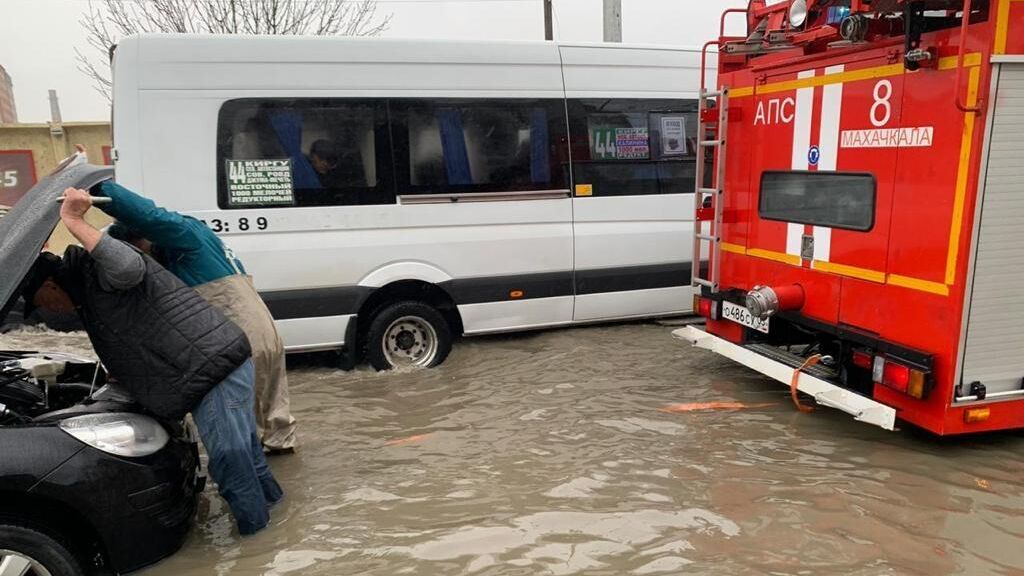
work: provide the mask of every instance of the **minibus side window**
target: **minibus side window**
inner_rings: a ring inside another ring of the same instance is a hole
[[[389,101],[399,194],[451,194],[497,192],[517,192],[568,189],[568,150],[566,146],[564,105],[562,100],[518,99],[404,99]]]
[[[693,193],[698,150],[696,143],[696,100],[576,99],[568,102],[574,176],[576,190],[585,189],[593,196],[618,196]]]
[[[381,100],[346,99],[268,99],[231,100],[221,107],[218,125],[218,198],[221,208],[249,208],[295,206],[339,206],[395,203],[385,102]]]
[[[861,231],[868,231],[873,227],[875,210],[876,181],[873,175],[866,173],[851,173],[820,171],[767,171],[762,174],[760,187],[759,210],[760,217],[766,219]]]

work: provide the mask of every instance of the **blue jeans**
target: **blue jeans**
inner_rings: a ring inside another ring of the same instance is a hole
[[[269,523],[269,508],[282,499],[284,493],[270,471],[257,434],[254,412],[254,364],[249,359],[222,382],[209,391],[192,413],[200,436],[209,457],[209,474],[216,483],[220,494],[227,502],[237,523],[241,535],[255,534]]]

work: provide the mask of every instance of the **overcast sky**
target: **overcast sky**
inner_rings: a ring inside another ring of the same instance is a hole
[[[105,100],[93,90],[91,83],[76,67],[73,47],[84,44],[84,35],[78,22],[87,5],[87,0],[0,0],[0,62],[13,78],[16,103],[20,122],[42,122],[49,119],[47,89],[58,90],[64,121],[103,120],[110,116]],[[389,37],[472,39],[543,39],[542,0],[378,0],[378,13],[393,13],[392,25],[383,35]],[[747,0],[623,0],[623,42],[698,46],[717,35],[718,19],[723,7],[745,7]],[[555,0],[555,39],[577,41],[600,41],[602,37],[601,0]]]

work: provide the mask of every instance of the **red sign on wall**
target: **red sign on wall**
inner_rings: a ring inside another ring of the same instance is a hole
[[[0,150],[0,205],[13,206],[36,182],[36,175],[33,154],[31,150]]]

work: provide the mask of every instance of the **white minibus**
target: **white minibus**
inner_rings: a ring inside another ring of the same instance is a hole
[[[117,181],[164,206],[201,219],[225,240],[243,262],[272,313],[290,352],[340,348],[380,369],[407,365],[432,367],[445,359],[453,337],[685,313],[693,306],[690,286],[700,50],[661,47],[540,42],[471,42],[349,38],[146,35],[124,39],[114,51],[113,150]]]

